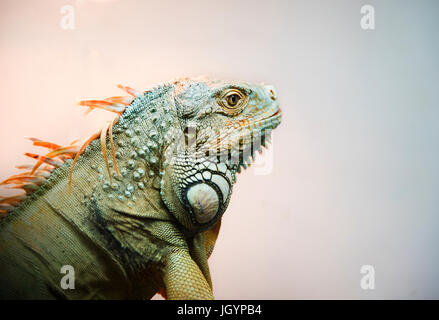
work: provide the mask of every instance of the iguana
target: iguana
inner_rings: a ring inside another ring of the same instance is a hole
[[[7,178],[2,184],[25,190],[24,194],[0,198],[0,298],[8,299],[148,299],[160,292],[168,299],[213,299],[212,283],[207,260],[211,254],[220,228],[221,218],[228,205],[237,174],[251,162],[250,158],[266,144],[271,132],[281,122],[281,113],[274,88],[269,85],[198,78],[179,78],[142,92],[119,85],[129,96],[112,97],[102,100],[86,100],[79,103],[89,111],[98,108],[117,113],[116,118],[93,135],[80,147],[75,142],[65,147],[31,137],[34,145],[49,148],[47,155],[25,154],[38,162],[34,165],[17,166],[26,172]],[[61,269],[65,264],[74,268],[74,290],[60,287]]]

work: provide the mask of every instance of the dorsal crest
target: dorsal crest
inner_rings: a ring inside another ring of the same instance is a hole
[[[80,146],[76,140],[65,146],[60,145],[55,143],[35,138],[29,138],[33,145],[43,147],[50,151],[42,155],[30,153],[25,153],[26,156],[36,160],[36,164],[19,165],[15,167],[24,171],[8,178],[1,182],[0,186],[4,186],[9,189],[21,189],[22,193],[10,196],[0,196],[0,218],[14,210],[30,195],[36,191],[48,180],[55,169],[61,166],[69,159],[73,159],[70,169],[69,178],[69,193],[72,187],[73,171],[76,163],[79,157],[85,150],[92,141],[99,138],[101,143],[101,148],[106,164],[107,172],[111,182],[112,178],[109,166],[109,158],[107,154],[106,140],[108,135],[110,142],[110,150],[111,158],[117,176],[121,176],[117,166],[115,147],[113,140],[113,128],[117,123],[127,121],[134,114],[140,111],[143,100],[153,99],[159,96],[162,91],[170,86],[165,84],[157,86],[142,92],[127,86],[119,85],[117,86],[129,95],[125,96],[115,96],[100,100],[83,100],[77,104],[87,108],[85,115],[96,109],[100,109],[111,112],[116,114],[116,117],[111,121],[107,123],[99,130],[93,134]]]

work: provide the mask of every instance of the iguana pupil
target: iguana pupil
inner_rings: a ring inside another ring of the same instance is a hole
[[[234,106],[238,103],[239,97],[237,94],[233,94],[228,97],[228,102],[230,106]]]

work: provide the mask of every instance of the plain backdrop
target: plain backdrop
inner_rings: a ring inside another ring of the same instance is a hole
[[[15,173],[14,165],[28,162],[22,154],[28,151],[40,151],[23,138],[31,136],[65,144],[77,138],[85,139],[113,116],[96,110],[84,118],[83,109],[75,104],[79,99],[102,98],[120,94],[118,83],[141,89],[180,76],[210,75],[214,77],[271,83],[276,87],[283,112],[283,123],[274,133],[272,171],[260,176],[250,169],[239,175],[229,208],[225,214],[220,235],[210,263],[216,299],[362,299],[381,298],[404,299],[439,298],[439,204],[438,59],[439,1],[352,0],[322,1],[92,1],[48,0],[44,1],[2,0],[0,4],[0,179]],[[376,30],[362,30],[360,8],[367,3],[375,8]],[[372,265],[375,270],[375,290],[363,290],[360,285],[362,265]],[[60,26],[64,5],[72,5],[75,16],[75,28],[67,31]]]

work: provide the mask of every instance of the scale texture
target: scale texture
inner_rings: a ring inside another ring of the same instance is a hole
[[[159,292],[167,299],[214,299],[208,262],[220,229],[221,219],[229,203],[237,174],[249,166],[256,153],[269,142],[271,130],[277,127],[282,118],[273,86],[235,81],[226,81],[199,77],[177,79],[141,92],[119,85],[129,96],[83,101],[79,104],[92,110],[103,109],[116,113],[117,117],[85,142],[82,148],[73,143],[65,147],[32,138],[34,144],[51,150],[44,156],[25,154],[38,161],[36,165],[20,166],[28,171],[5,180],[2,184],[22,189],[24,193],[16,196],[0,197],[0,299],[147,299]],[[65,264],[74,267],[75,289],[63,289],[60,284],[63,275],[60,271]]]

